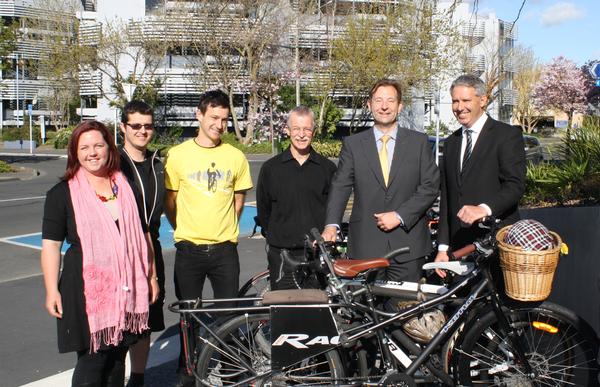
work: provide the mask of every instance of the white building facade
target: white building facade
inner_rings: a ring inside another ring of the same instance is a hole
[[[473,15],[467,3],[456,6],[453,17],[468,44],[469,70],[478,76],[485,77],[490,67],[497,65],[499,69],[500,81],[493,94],[495,99],[488,109],[492,117],[509,122],[516,95],[512,89],[512,72],[510,54],[516,38],[516,28],[492,15]],[[79,37],[81,43],[93,46],[106,26],[117,21],[138,32],[139,39],[182,39],[189,27],[175,22],[166,28],[164,22],[158,22],[171,8],[179,7],[186,2],[165,0],[81,0],[81,8],[77,15],[80,20]],[[123,55],[118,62],[119,73],[125,78],[132,76],[146,80],[158,79],[161,85],[158,92],[164,105],[162,112],[167,125],[194,126],[194,110],[199,96],[203,89],[192,81],[198,69],[191,65],[189,52],[171,46],[160,59],[152,74],[135,74],[131,56]],[[19,42],[19,50],[7,59],[14,62],[13,70],[5,71],[0,78],[3,86],[0,104],[0,124],[13,125],[29,103],[34,102],[34,116],[44,114],[42,99],[45,80],[40,80],[21,66],[20,79],[17,83],[15,72],[17,59],[35,60],[43,51],[32,42],[25,41]],[[434,113],[439,110],[439,120],[451,129],[457,126],[452,113],[449,86],[453,76],[439,81],[439,88],[432,92],[412,90],[412,104],[404,108],[400,122],[405,126],[420,130],[434,123],[438,116]],[[106,122],[117,121],[119,116],[113,79],[104,72],[88,70],[80,72],[80,90],[81,106],[76,112],[84,119],[95,119]],[[301,31],[296,31],[292,25],[289,33],[281,38],[281,45],[289,49],[289,59],[294,60],[293,47],[297,43],[300,50],[325,50],[329,40],[342,30],[330,33],[319,12],[306,16]],[[14,18],[27,14],[41,14],[30,0],[0,0],[0,16]],[[355,3],[377,3],[382,1],[337,0],[337,12],[341,19],[354,8]],[[240,117],[244,117],[244,100],[246,91],[241,87],[236,97],[236,111]],[[351,113],[344,104],[344,90],[337,90],[334,94],[334,99],[344,110],[345,120]],[[301,71],[300,86],[305,87],[313,82],[315,74]],[[124,82],[125,93],[128,98],[132,96],[134,86]],[[287,2],[290,12],[295,12],[300,2],[296,0]],[[236,13],[234,2],[230,2],[231,18],[245,17]],[[204,85],[205,89],[219,85]],[[439,6],[448,6],[443,0]],[[226,29],[226,17],[222,22]],[[323,6],[331,3],[323,1]]]

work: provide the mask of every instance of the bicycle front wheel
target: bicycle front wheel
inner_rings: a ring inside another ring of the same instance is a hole
[[[321,385],[335,385],[345,376],[341,360],[336,350],[331,350],[323,354],[308,358],[284,371],[271,373],[270,330],[270,314],[258,314],[250,315],[246,314],[232,318],[215,331],[215,335],[219,338],[221,342],[215,338],[205,340],[196,365],[197,386],[220,386],[237,385],[271,386],[275,380],[280,385],[296,385],[300,386]]]
[[[527,375],[522,364],[518,364],[515,356],[516,352],[507,338],[507,332],[502,332],[498,325],[497,318],[494,312],[487,313],[466,331],[462,344],[454,349],[453,358],[455,376],[460,385],[511,386],[598,386],[597,340],[586,324],[570,311],[555,304],[545,303],[537,307],[517,309],[505,312],[513,332],[524,346],[525,353],[534,375]]]

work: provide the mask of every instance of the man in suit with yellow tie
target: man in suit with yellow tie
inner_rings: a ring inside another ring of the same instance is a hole
[[[350,257],[357,259],[380,257],[392,250],[405,246],[410,247],[410,253],[398,256],[386,271],[386,280],[417,280],[420,276],[424,257],[431,252],[432,247],[425,214],[436,198],[439,190],[439,172],[434,160],[427,135],[398,126],[397,117],[402,107],[402,88],[396,80],[382,79],[370,89],[367,105],[373,116],[373,128],[345,138],[340,155],[338,168],[331,185],[327,207],[326,226],[322,234],[325,240],[334,241],[350,195],[354,191],[354,201],[349,223],[348,252]]]

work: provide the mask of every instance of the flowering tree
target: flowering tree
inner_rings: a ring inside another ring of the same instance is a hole
[[[550,109],[564,112],[568,115],[567,138],[569,140],[573,116],[574,112],[585,112],[586,108],[586,97],[588,86],[583,72],[577,67],[575,63],[561,56],[556,58],[550,63],[543,68],[541,80],[534,90],[533,96],[538,109]]]

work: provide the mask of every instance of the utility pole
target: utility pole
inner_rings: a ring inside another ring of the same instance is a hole
[[[19,100],[19,54],[17,53],[15,54],[16,60],[16,108],[15,110],[16,114],[16,118],[17,128],[21,127],[20,126],[19,113],[20,113]]]

